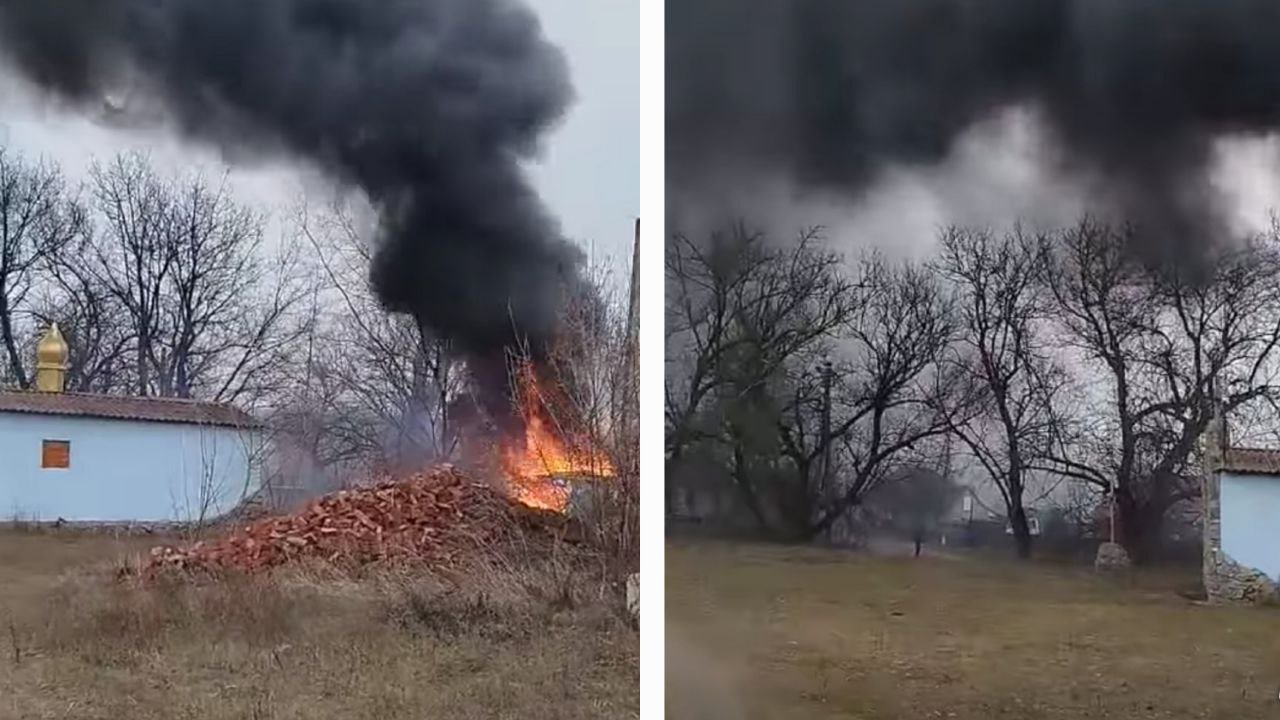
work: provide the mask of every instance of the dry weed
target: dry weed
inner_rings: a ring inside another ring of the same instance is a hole
[[[228,574],[191,578],[164,577],[147,583],[119,572],[132,563],[99,551],[90,539],[63,539],[51,554],[42,589],[32,586],[19,596],[6,594],[5,566],[0,563],[0,609],[14,608],[13,637],[0,639],[0,717],[65,718],[214,718],[479,717],[568,718],[635,717],[638,712],[638,636],[613,609],[596,602],[600,581],[573,564],[557,559],[512,568],[499,561],[434,576],[409,567],[364,568],[357,574],[315,563],[255,576]],[[39,550],[53,538],[24,539]],[[75,564],[76,549],[87,564]]]

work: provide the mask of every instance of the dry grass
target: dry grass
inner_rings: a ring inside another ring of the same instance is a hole
[[[594,588],[558,566],[515,573],[490,569],[451,580],[385,572],[355,580],[313,568],[263,577],[225,577],[216,582],[158,582],[147,586],[112,580],[124,559],[156,542],[9,531],[0,540],[0,718],[177,718],[626,718],[638,716],[638,635]]]
[[[1211,608],[1192,604],[1173,591],[1189,578],[1163,572],[1124,581],[1105,580],[1086,570],[1005,564],[975,559],[884,559],[816,549],[700,543],[667,545],[667,716],[680,719],[795,718],[1235,718],[1280,718],[1280,610]]]

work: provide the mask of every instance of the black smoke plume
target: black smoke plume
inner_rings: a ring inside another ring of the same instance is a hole
[[[565,57],[544,38],[534,13],[514,0],[0,0],[0,48],[13,66],[40,87],[92,108],[122,89],[156,99],[183,134],[242,156],[282,151],[312,161],[340,181],[360,187],[380,210],[382,236],[370,279],[387,309],[413,314],[421,324],[477,358],[494,358],[519,335],[536,351],[554,333],[564,295],[579,288],[580,252],[564,239],[519,164],[537,153],[540,138],[561,118],[572,98]]]
[[[1016,105],[1033,107],[1054,139],[1058,170],[1083,181],[1097,209],[1137,224],[1144,251],[1168,259],[1193,255],[1225,230],[1207,178],[1214,139],[1227,134],[1266,133],[1280,127],[1280,3],[1270,0],[690,0],[667,5],[667,92],[668,185],[677,201],[696,203],[714,193],[726,178],[748,173],[785,177],[804,191],[860,193],[885,165],[928,166],[945,158],[962,131],[996,112]]]

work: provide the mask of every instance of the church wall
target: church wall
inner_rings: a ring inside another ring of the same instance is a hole
[[[1280,581],[1280,478],[1270,475],[1243,475],[1224,473],[1220,476],[1220,530],[1222,551],[1240,564],[1259,570],[1274,580]]]
[[[38,521],[103,522],[183,522],[215,517],[233,508],[247,493],[257,489],[258,477],[252,461],[257,440],[251,431],[225,427],[0,412],[0,518]],[[70,441],[70,461],[67,469],[41,468],[42,440]]]

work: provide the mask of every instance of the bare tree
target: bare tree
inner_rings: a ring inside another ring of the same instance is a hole
[[[667,312],[666,326],[667,364],[665,399],[667,499],[669,512],[674,495],[671,480],[686,450],[692,443],[719,440],[726,427],[716,419],[707,424],[702,416],[711,404],[760,394],[791,358],[829,337],[851,313],[852,285],[840,274],[841,258],[820,248],[822,238],[818,229],[806,231],[788,248],[769,247],[764,236],[739,225],[729,232],[714,234],[703,244],[679,234],[673,237],[666,252]]]
[[[71,245],[51,262],[45,289],[33,313],[42,327],[58,322],[68,346],[68,365],[66,387],[74,391],[112,394],[130,392],[136,385],[134,368],[128,357],[132,339],[127,313],[116,299],[80,261],[89,251],[84,246],[92,242],[89,235]]]
[[[164,286],[176,258],[176,251],[170,231],[172,198],[145,156],[135,153],[118,155],[108,164],[94,164],[90,172],[97,212],[102,222],[102,232],[93,245],[94,256],[84,260],[98,281],[124,308],[130,321],[137,395],[147,396],[155,393],[152,369],[156,364],[164,304]]]
[[[1135,230],[1086,220],[1056,238],[1046,280],[1055,302],[1055,313],[1065,344],[1081,353],[1088,369],[1105,372],[1106,386],[1086,389],[1102,399],[1097,415],[1077,419],[1075,434],[1060,443],[1050,465],[1057,471],[1114,496],[1122,542],[1138,560],[1148,559],[1160,538],[1162,524],[1169,507],[1199,494],[1194,452],[1197,440],[1212,417],[1215,396],[1220,394],[1228,411],[1267,402],[1272,408],[1279,397],[1275,360],[1280,342],[1280,234],[1274,231],[1238,245],[1216,247],[1201,266],[1151,268],[1131,256]]]
[[[172,298],[166,318],[165,349],[158,371],[162,392],[180,397],[196,396],[248,406],[280,391],[285,381],[281,371],[300,337],[309,331],[310,316],[300,311],[310,292],[310,283],[305,280],[297,242],[287,236],[279,239],[273,252],[264,247],[263,231],[264,217],[232,201],[225,176],[218,185],[208,185],[199,173],[184,179],[174,206],[177,256],[165,296]]]
[[[802,433],[805,414],[812,428],[813,400],[796,402],[794,408],[808,407],[810,412],[792,412],[782,430],[783,452],[799,467],[816,460],[829,443],[840,443],[827,479],[820,479],[817,508],[804,532],[809,538],[823,534],[899,466],[911,460],[911,451],[930,439],[944,435],[967,405],[967,389],[941,360],[955,338],[957,328],[952,302],[927,268],[908,263],[893,264],[878,256],[869,256],[861,262],[855,311],[844,321],[835,364],[837,381],[833,390],[832,419],[824,432]]]
[[[542,372],[549,382],[539,384],[539,393],[532,400],[539,405],[556,433],[583,472],[597,477],[570,499],[578,516],[586,521],[589,538],[601,552],[600,560],[611,565],[601,568],[618,578],[639,568],[639,510],[640,474],[638,408],[638,363],[632,351],[636,340],[634,283],[628,296],[622,296],[605,266],[589,266],[583,276],[588,289],[568,304],[560,321],[560,329],[542,361]],[[529,355],[519,358],[528,368]]]
[[[854,280],[844,275],[842,258],[821,248],[817,232],[804,233],[791,247],[774,248],[740,228],[700,246],[677,235],[667,253],[668,306],[667,447],[668,483],[689,444],[718,445],[734,487],[762,529],[782,520],[789,534],[810,538],[825,534],[921,443],[946,432],[958,395],[941,359],[955,332],[949,299],[926,268],[869,255],[858,264]]]
[[[30,386],[30,375],[26,366],[27,353],[23,353],[19,314],[32,312],[29,301],[43,279],[48,266],[66,246],[81,236],[85,229],[86,217],[83,207],[68,193],[60,171],[54,166],[43,163],[32,165],[19,156],[0,148],[0,342],[4,345],[6,372],[18,386],[25,389]]]
[[[225,175],[217,184],[209,184],[200,172],[173,181],[167,242],[173,247],[173,260],[163,286],[164,303],[161,342],[156,354],[156,384],[160,395],[246,402],[252,396],[269,392],[281,378],[268,376],[268,370],[279,364],[280,356],[306,328],[291,316],[308,294],[300,276],[296,248],[285,241],[274,256],[268,256],[263,245],[263,217],[232,199]]]
[[[1056,423],[1053,399],[1065,382],[1060,370],[1052,361],[1037,330],[1045,320],[1046,303],[1040,282],[1045,255],[1041,241],[1023,234],[1020,228],[998,239],[989,232],[952,228],[943,232],[935,266],[956,290],[959,333],[954,365],[974,386],[981,411],[961,416],[951,428],[1001,494],[1019,557],[1030,557],[1032,537],[1024,502],[1029,476],[1049,451]]]
[[[88,302],[85,335],[101,332],[92,321],[107,321],[102,311],[109,305],[122,311],[133,356],[131,371],[135,394],[201,398],[251,405],[279,387],[283,379],[277,369],[293,343],[307,329],[300,308],[308,295],[295,247],[284,238],[274,256],[266,253],[263,241],[264,217],[232,199],[226,177],[213,185],[199,172],[169,179],[158,175],[144,155],[125,154],[90,170],[102,232],[84,249],[90,252],[58,264],[57,281],[66,296]],[[123,334],[110,333],[96,339],[115,347]],[[104,357],[114,363],[118,358],[113,351]],[[99,371],[92,361],[85,366]]]
[[[315,332],[309,339],[302,395],[324,397],[322,417],[309,410],[311,443],[322,450],[327,462],[377,458],[385,462],[398,456],[448,458],[457,450],[457,436],[449,410],[464,390],[463,368],[455,358],[449,339],[437,336],[407,316],[387,314],[378,303],[367,280],[373,250],[371,228],[363,227],[355,210],[347,204],[337,203],[325,213],[312,214],[304,207],[299,212],[299,230],[314,252],[317,273],[325,279],[326,290],[316,295],[318,321]]]

